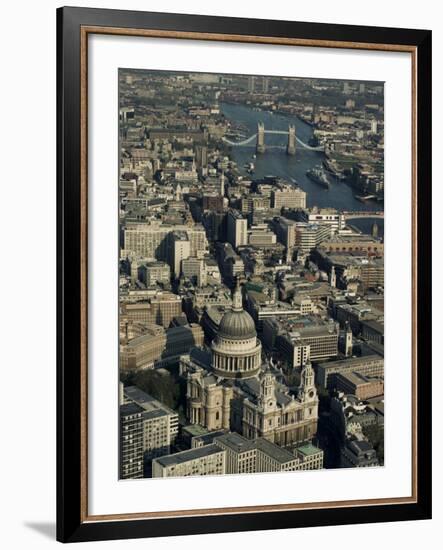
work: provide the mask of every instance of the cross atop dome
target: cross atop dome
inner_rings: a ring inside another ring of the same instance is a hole
[[[243,303],[239,277],[238,279],[238,276],[236,282],[236,287],[233,294],[233,311],[242,311],[243,309]]]

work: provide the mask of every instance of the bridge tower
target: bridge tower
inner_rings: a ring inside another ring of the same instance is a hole
[[[265,140],[264,138],[265,134],[265,130],[264,123],[262,122],[258,122],[257,136],[256,151],[259,155],[265,152]]]
[[[295,125],[289,125],[288,132],[288,139],[287,150],[286,150],[288,155],[295,155],[296,151],[296,142]]]

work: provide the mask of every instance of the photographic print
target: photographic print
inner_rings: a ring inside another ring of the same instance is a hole
[[[383,82],[119,69],[119,327],[120,479],[257,473],[384,466],[384,87]]]
[[[67,7],[57,9],[57,277],[57,540],[68,542],[416,520],[431,518],[431,196],[431,31],[421,30]],[[385,393],[388,401],[388,421],[384,420]]]

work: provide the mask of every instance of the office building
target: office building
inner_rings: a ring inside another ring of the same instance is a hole
[[[155,456],[169,453],[171,445],[175,443],[178,433],[178,413],[168,407],[158,400],[134,386],[125,386],[123,391],[125,402],[138,406],[141,410],[142,432],[142,446],[145,459],[150,459]]]
[[[285,246],[287,250],[294,248],[296,243],[296,222],[292,220],[282,217],[278,217],[273,220],[272,224],[279,241]]]
[[[169,240],[169,254],[172,276],[176,279],[180,278],[182,260],[189,258],[191,251],[190,241],[186,232],[184,231],[173,231]]]
[[[181,477],[201,475],[221,475],[226,473],[226,464],[225,462],[226,452],[215,444],[211,444],[198,448],[191,449],[154,459],[152,463],[152,475],[154,478],[165,477]]]
[[[252,213],[255,211],[264,210],[268,210],[270,207],[270,198],[264,195],[251,193],[241,198],[241,212],[244,214]]]
[[[270,231],[270,230],[267,224],[261,224],[259,225],[252,225],[248,232],[248,244],[252,246],[257,247],[265,246],[265,247],[273,245],[277,242],[277,238],[274,232]]]
[[[257,450],[255,442],[247,439],[235,432],[232,432],[216,437],[214,441],[216,445],[225,451],[226,455],[226,474],[251,473],[256,473],[256,466]]]
[[[240,255],[236,253],[233,247],[230,243],[219,243],[218,250],[219,265],[224,279],[229,283],[234,283],[235,280],[244,276],[245,267],[242,259]]]
[[[255,92],[256,78],[258,77],[252,76],[248,76],[247,79],[247,88],[249,93],[253,93]]]
[[[249,440],[234,431],[223,435],[214,435],[213,442],[218,446],[226,451],[226,473],[231,474],[277,472],[318,469],[323,468],[323,451],[311,444],[306,444],[291,451],[278,445],[263,437],[253,440]]]
[[[377,457],[377,453],[370,442],[366,440],[352,439],[347,439],[344,446],[341,451],[341,467],[347,468],[364,467],[370,467],[379,466],[379,462]]]
[[[357,372],[353,372],[349,373],[337,374],[335,380],[335,386],[337,390],[342,391],[347,394],[355,395],[359,400],[367,400],[384,394],[384,382],[383,378],[374,378],[366,376]]]
[[[348,234],[346,235],[334,235],[328,238],[325,238],[323,242],[319,243],[319,247],[330,253],[333,252],[359,252],[359,253],[363,252],[374,256],[383,257],[384,253],[384,246],[383,242],[368,235],[358,234]]]
[[[295,245],[301,253],[306,254],[315,248],[327,238],[331,235],[331,226],[315,223],[296,222],[295,233],[296,231]]]
[[[188,463],[186,469],[190,468],[189,463],[195,460],[196,456],[207,458],[209,454],[214,452],[214,446],[219,448],[225,455],[225,473],[219,469],[219,473],[234,474],[243,474],[321,469],[323,465],[323,451],[309,442],[291,450],[279,446],[264,438],[248,439],[235,432],[226,432],[220,431],[208,432],[197,425],[186,427],[191,433],[200,432],[192,437],[192,450],[201,449],[198,454],[185,451],[179,461]],[[162,464],[163,470],[157,464],[156,468],[159,473],[163,473],[165,467],[169,466],[171,456],[157,462]],[[177,467],[174,463],[174,473]]]
[[[122,305],[121,318],[130,320],[148,325],[153,324],[161,325],[166,328],[170,325],[171,321],[174,317],[179,316],[182,310],[181,300],[179,296],[170,292],[158,292],[145,301],[133,303],[126,303]]]
[[[124,345],[120,345],[120,370],[127,371],[164,366],[173,364],[178,361],[180,355],[187,352],[191,346],[199,346],[203,345],[204,335],[202,328],[197,324],[192,323],[188,325],[173,327],[166,329],[158,325],[147,325],[142,334],[130,340]]]
[[[329,320],[324,320],[316,316],[309,315],[304,317],[299,316],[285,319],[283,318],[267,321],[266,327],[267,339],[274,342],[274,348],[282,354],[286,359],[289,367],[300,367],[309,360],[316,362],[322,360],[337,357],[338,351],[339,328],[336,322]]]
[[[206,175],[208,166],[208,151],[206,146],[200,145],[196,146],[195,153],[195,157],[196,163],[198,170],[200,170],[203,175]]]
[[[369,342],[373,342],[380,345],[384,346],[384,322],[383,318],[378,320],[370,320],[361,322],[361,331],[362,337],[365,341]]]
[[[155,410],[144,411],[142,414],[143,430],[143,441],[144,461],[146,462],[151,460],[156,457],[170,454],[171,445],[170,415],[165,411],[161,409],[153,409]]]
[[[170,267],[167,263],[158,261],[153,261],[151,262],[142,263],[138,270],[139,276],[140,281],[144,283],[148,287],[153,286],[159,283],[163,285],[167,285],[170,281],[171,276],[171,272]]]
[[[178,224],[170,225],[155,221],[144,223],[128,224],[123,230],[123,248],[126,254],[132,253],[139,257],[150,258],[165,261],[170,261],[170,250],[169,246],[171,235],[177,232],[185,232],[189,243],[189,256],[197,256],[207,250],[208,245],[204,227],[198,224],[190,225],[180,225]]]
[[[142,417],[143,409],[135,403],[120,404],[120,478],[124,479],[143,478],[143,428]]]
[[[181,272],[183,277],[190,279],[193,283],[199,287],[205,286],[207,283],[207,272],[205,263],[204,259],[202,259],[191,257],[182,260],[181,265]]]
[[[247,219],[243,217],[240,213],[234,210],[229,210],[227,217],[227,239],[230,244],[235,248],[246,245],[248,241],[247,228]]]
[[[346,225],[345,215],[333,208],[324,208],[314,207],[309,209],[300,209],[295,212],[295,219],[298,221],[309,223],[329,226],[334,233],[344,229]]]
[[[306,192],[299,188],[291,185],[280,184],[278,188],[271,191],[271,207],[275,209],[289,208],[293,209],[300,208],[306,208]]]
[[[264,438],[260,438],[255,441],[256,449],[256,472],[272,472],[295,471],[299,469],[300,461],[292,452],[275,444]]]
[[[157,360],[160,358],[165,348],[166,340],[165,330],[162,326],[151,324],[143,326],[142,334],[131,339],[123,345],[120,346],[120,369],[123,371],[134,370],[142,368],[152,368]]]
[[[311,443],[306,443],[299,446],[294,449],[294,453],[300,461],[298,469],[303,470],[310,470],[319,469],[323,468],[324,456],[324,452],[322,450]]]
[[[204,211],[215,212],[223,212],[225,209],[225,199],[223,195],[213,192],[215,193],[205,193],[202,198],[202,207]]]

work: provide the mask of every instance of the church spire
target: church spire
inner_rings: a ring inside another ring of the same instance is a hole
[[[243,310],[243,306],[242,295],[241,291],[239,278],[237,278],[236,285],[236,287],[233,294],[233,310],[236,311],[241,311]]]

